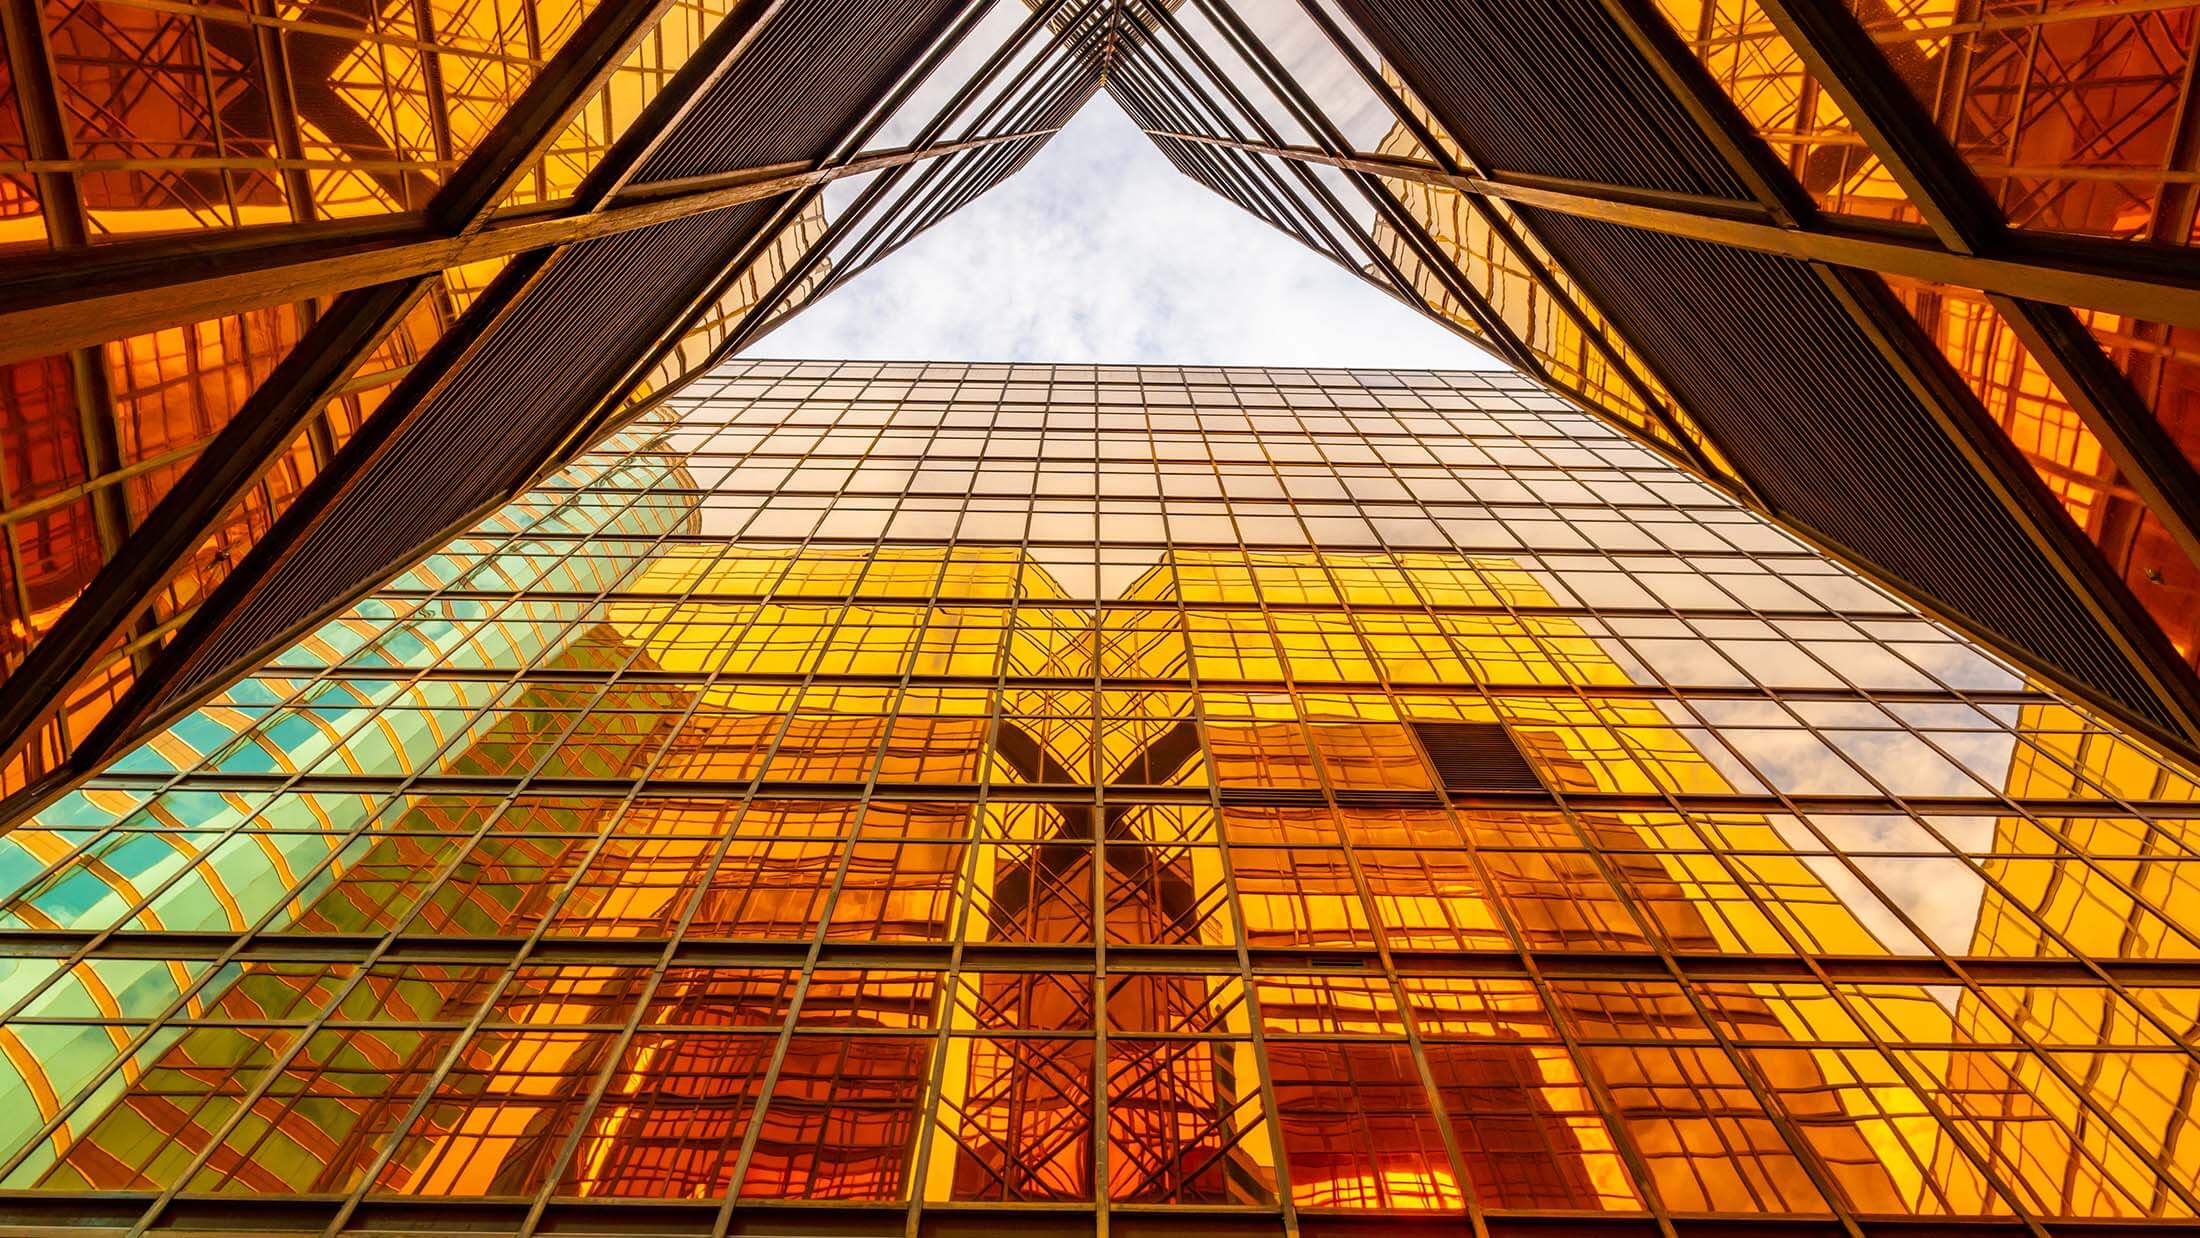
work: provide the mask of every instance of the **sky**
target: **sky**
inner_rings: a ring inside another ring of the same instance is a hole
[[[1094,98],[1022,171],[745,350],[747,357],[1267,365],[1465,369],[1499,365],[1486,354],[1176,171],[1104,93]]]

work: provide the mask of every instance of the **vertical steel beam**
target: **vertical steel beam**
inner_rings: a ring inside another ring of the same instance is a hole
[[[288,44],[274,19],[273,0],[250,0],[262,90],[269,113],[273,152],[279,163],[279,174],[293,221],[311,223],[318,215],[311,178],[303,164],[305,157],[298,116]]]

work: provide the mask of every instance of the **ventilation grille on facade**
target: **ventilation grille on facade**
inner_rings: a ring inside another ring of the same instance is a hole
[[[1544,789],[1534,767],[1501,724],[1488,723],[1415,722],[1413,728],[1447,792],[1536,792]]]
[[[1353,807],[1373,809],[1412,809],[1440,807],[1442,802],[1438,795],[1430,791],[1402,790],[1338,790],[1333,793],[1340,807]]]
[[[1324,793],[1317,789],[1246,787],[1224,788],[1219,795],[1224,804],[1247,806],[1303,807],[1321,807],[1327,803]]]

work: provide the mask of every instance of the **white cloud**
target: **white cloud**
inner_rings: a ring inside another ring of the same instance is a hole
[[[1500,364],[1461,337],[1428,320],[1176,171],[1105,94],[1095,98],[1024,170],[758,342],[746,355],[772,357],[1177,363],[1426,368],[1490,368]]]

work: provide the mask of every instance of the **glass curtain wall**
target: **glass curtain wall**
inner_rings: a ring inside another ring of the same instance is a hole
[[[570,1217],[689,1233],[786,1223],[850,1232],[1092,1232],[1095,1213],[1259,1235],[1412,1224],[1505,1233],[1554,1214],[1615,1235],[1778,1217],[1795,1232],[1883,1232],[1938,1217],[1951,1235],[2063,1220],[2192,1221],[2200,1166],[2200,784],[1558,398],[1513,375],[756,361],[717,370],[0,840],[10,958],[0,972],[0,1207],[30,1216],[418,1226],[527,1231]]]

